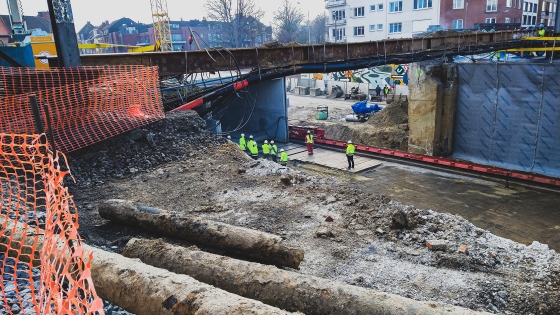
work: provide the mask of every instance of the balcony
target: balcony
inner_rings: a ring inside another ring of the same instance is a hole
[[[325,5],[326,9],[339,6],[343,6],[346,5],[346,0],[328,0],[328,1]]]
[[[337,26],[341,26],[346,25],[346,19],[339,19],[337,20],[333,19],[329,19],[326,24],[328,26],[332,26],[336,25]]]

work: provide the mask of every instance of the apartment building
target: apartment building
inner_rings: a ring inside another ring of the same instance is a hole
[[[521,27],[527,28],[528,27],[533,27],[533,28],[537,26],[537,23],[540,23],[537,18],[538,14],[538,10],[539,0],[524,0],[523,7],[522,17],[521,22]]]
[[[327,13],[328,42],[360,42],[380,40],[388,38],[408,38],[426,31],[429,26],[439,24],[440,8],[440,0],[403,0],[399,1],[385,0],[326,0],[325,5]]]
[[[555,19],[556,11],[558,8],[558,0],[541,0],[538,8],[537,17],[539,25],[541,23],[548,27],[549,26],[555,26]]]
[[[482,23],[521,23],[524,5],[522,0],[442,0],[441,5],[441,19],[440,17],[441,26],[448,29],[453,29],[474,28],[475,24]],[[539,0],[529,0],[536,2]]]

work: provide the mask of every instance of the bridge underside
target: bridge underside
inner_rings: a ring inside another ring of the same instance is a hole
[[[522,41],[518,39],[523,34],[515,32],[506,32],[486,33],[477,32],[466,34],[460,33],[451,36],[398,39],[390,39],[373,42],[274,47],[274,48],[263,47],[240,49],[212,49],[184,52],[162,52],[117,54],[83,55],[81,58],[83,66],[130,65],[158,66],[162,77],[174,76],[189,73],[211,72],[226,70],[252,69],[258,73],[262,73],[272,69],[296,67],[307,65],[325,65],[325,73],[327,64],[345,63],[355,61],[370,61],[372,66],[383,64],[385,60],[402,57],[406,62],[426,60],[460,54],[473,54],[512,48],[532,47],[539,44],[528,41]],[[51,66],[58,66],[56,57],[49,60]],[[309,72],[320,72],[316,67]]]

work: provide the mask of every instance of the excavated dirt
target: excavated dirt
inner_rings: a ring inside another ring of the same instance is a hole
[[[297,125],[311,125],[323,128],[325,129],[325,137],[329,139],[336,139],[342,141],[350,140],[365,145],[408,151],[408,101],[404,100],[392,102],[389,106],[383,102],[379,104],[385,108],[365,122],[346,122],[344,118],[348,115],[353,114],[351,107],[354,102],[335,101],[316,98],[290,96],[290,104],[289,111],[290,123]],[[329,107],[329,120],[315,120],[316,106],[320,106],[326,103]]]
[[[306,254],[298,272],[392,293],[419,300],[442,302],[474,309],[506,314],[560,314],[560,258],[556,252],[537,242],[527,246],[492,234],[475,226],[460,216],[404,205],[385,196],[373,193],[374,189],[362,175],[331,171],[332,176],[314,175],[263,160],[253,161],[234,145],[204,130],[204,123],[195,113],[171,113],[166,120],[114,138],[68,156],[76,183],[69,186],[80,212],[80,234],[89,243],[118,253],[131,237],[154,237],[130,227],[118,226],[99,217],[97,207],[100,201],[111,198],[129,199],[146,205],[174,211],[194,214],[211,219],[280,235],[290,244],[301,246]],[[441,250],[431,251],[425,246],[426,242],[441,243]],[[467,246],[465,253],[458,251],[462,244]],[[382,115],[378,123],[385,123]]]

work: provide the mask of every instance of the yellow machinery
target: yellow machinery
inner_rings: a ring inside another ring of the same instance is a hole
[[[173,51],[171,33],[170,25],[166,0],[150,0],[151,4],[152,15],[153,21],[154,37],[156,44],[156,50],[161,51]]]

